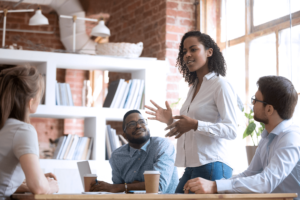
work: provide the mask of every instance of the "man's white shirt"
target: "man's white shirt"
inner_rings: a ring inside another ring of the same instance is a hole
[[[263,131],[261,140],[251,163],[247,170],[238,175],[226,180],[216,180],[218,194],[219,193],[296,193],[300,194],[300,127],[296,125],[290,120],[284,120],[273,129],[270,134],[265,130]]]

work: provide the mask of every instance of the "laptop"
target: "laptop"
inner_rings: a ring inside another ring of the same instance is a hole
[[[84,190],[84,175],[88,174],[92,174],[90,166],[88,161],[83,161],[81,162],[77,162],[77,164],[81,180],[83,187]]]

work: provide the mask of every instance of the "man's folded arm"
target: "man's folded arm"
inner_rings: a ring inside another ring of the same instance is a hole
[[[275,151],[273,156],[270,160],[268,165],[262,172],[255,175],[249,176],[244,173],[247,177],[236,177],[230,180],[222,180],[216,181],[218,193],[271,193],[292,171],[298,162],[300,158],[300,152],[299,147],[294,144],[293,139],[288,140],[290,141],[282,141]],[[300,138],[294,138],[294,141],[299,141]],[[255,162],[259,158],[256,152],[256,156]],[[255,168],[255,163],[251,163]],[[250,170],[244,171],[246,172]]]
[[[119,184],[124,183],[124,180],[123,180],[120,172],[116,165],[115,160],[114,162],[113,156],[112,156],[109,161],[109,162],[111,166],[112,172],[112,180],[113,184]]]

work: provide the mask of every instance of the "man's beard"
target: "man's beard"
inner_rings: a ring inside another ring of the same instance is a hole
[[[142,144],[149,140],[150,136],[149,130],[145,129],[143,130],[146,132],[145,136],[139,138],[135,138],[128,134],[125,135],[127,135],[127,139],[129,143],[136,144]]]
[[[254,113],[254,117],[253,115],[254,120],[256,120],[256,121],[264,123],[265,125],[269,123],[269,120],[268,119],[264,119],[258,118]]]

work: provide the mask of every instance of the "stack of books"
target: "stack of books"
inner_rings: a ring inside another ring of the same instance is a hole
[[[70,160],[89,160],[91,154],[93,141],[93,138],[87,137],[80,137],[76,135],[70,134],[69,135],[60,137],[56,148],[54,152],[53,159]]]
[[[111,127],[110,125],[106,125],[106,156],[106,160],[110,159],[112,152],[121,146],[128,143],[126,139],[121,135],[117,135],[116,132],[116,130],[112,128]]]
[[[109,84],[108,93],[105,100],[103,107],[125,109],[143,109],[144,105],[144,100],[145,96],[144,91],[144,80],[134,79],[127,81],[123,79],[119,79],[119,80],[112,82]]]
[[[56,101],[56,105],[70,106],[74,106],[72,95],[70,87],[71,86],[67,83],[57,83],[56,81],[55,87]]]

